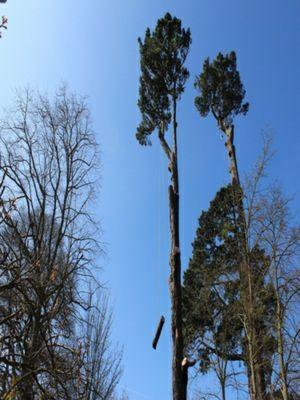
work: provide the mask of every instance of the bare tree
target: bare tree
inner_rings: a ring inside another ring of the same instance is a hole
[[[109,308],[108,297],[100,291],[95,296],[91,291],[88,300],[88,305],[83,322],[81,332],[81,345],[83,362],[82,373],[82,397],[86,400],[114,400],[116,395],[116,388],[122,372],[121,365],[122,353],[118,348],[112,349],[111,337],[112,314]]]
[[[270,138],[265,144],[263,153],[252,176],[246,180],[244,189],[249,243],[253,246],[260,246],[265,252],[269,260],[266,278],[273,293],[274,314],[270,328],[273,333],[275,345],[271,364],[267,367],[270,369],[269,380],[270,397],[276,399],[281,398],[285,400],[292,399],[298,393],[296,388],[299,381],[299,349],[300,321],[299,316],[300,272],[299,268],[300,242],[300,227],[292,213],[290,206],[291,200],[284,195],[280,185],[274,184],[267,186],[263,184],[266,168],[272,155],[270,149]]]
[[[45,96],[33,94],[27,91],[18,96],[15,107],[2,124],[0,172],[4,178],[2,197],[3,221],[0,233],[2,262],[0,266],[0,332],[1,336],[0,353],[0,368],[2,373],[1,398],[6,399],[11,398],[29,400],[43,397],[49,399],[73,399],[66,388],[79,372],[81,355],[78,346],[72,345],[76,322],[80,315],[80,307],[84,307],[83,292],[86,280],[92,276],[90,269],[97,243],[92,234],[93,222],[89,208],[89,203],[93,195],[95,172],[97,160],[97,148],[91,128],[89,114],[85,100],[69,93],[63,86],[56,94],[52,102]]]
[[[280,389],[284,400],[288,400],[293,393],[293,382],[299,381],[299,351],[300,320],[298,316],[300,295],[300,271],[299,266],[300,244],[300,226],[296,223],[290,210],[290,201],[283,193],[279,185],[274,185],[266,191],[261,193],[256,200],[256,212],[252,221],[256,239],[265,249],[270,259],[269,278],[275,290],[276,310],[274,328],[276,334],[277,350],[273,370],[275,381],[273,385],[274,390]]]

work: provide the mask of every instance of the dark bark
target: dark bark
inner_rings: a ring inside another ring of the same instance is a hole
[[[37,309],[33,324],[33,330],[31,336],[31,341],[29,341],[29,346],[26,346],[24,359],[22,371],[22,376],[27,378],[22,381],[19,390],[20,394],[24,400],[34,400],[35,395],[34,392],[35,370],[37,369],[37,363],[41,362],[41,350],[43,346],[42,339],[40,335],[41,325],[40,316],[40,312]]]
[[[161,316],[159,323],[157,327],[157,328],[154,339],[153,340],[152,345],[153,349],[156,349],[161,333],[165,320],[164,316]]]
[[[263,365],[259,365],[257,373],[258,375],[258,383],[259,399],[261,400],[265,400],[267,399],[266,386],[266,379],[265,375],[264,366]]]
[[[22,399],[25,400],[34,400],[33,387],[33,383],[34,383],[32,378],[29,377],[25,380],[24,380],[20,388],[20,394],[22,395]]]
[[[170,220],[171,242],[170,267],[171,268],[170,277],[170,287],[172,310],[172,338],[173,344],[172,367],[173,400],[186,400],[187,396],[188,368],[182,366],[183,358],[183,343],[182,320],[182,306],[181,283],[181,261],[180,250],[179,227],[179,192],[178,171],[177,148],[177,132],[176,109],[176,98],[173,98],[173,149],[170,166],[171,172],[171,179],[172,183],[169,187],[169,202]]]
[[[170,218],[171,242],[170,267],[171,267],[170,282],[170,286],[172,309],[172,336],[173,346],[172,367],[173,375],[172,379],[173,385],[173,400],[186,400],[186,388],[187,378],[184,374],[182,369],[183,351],[182,319],[181,294],[181,267],[179,243],[179,196],[175,193],[172,185],[169,185],[169,192]]]
[[[224,381],[222,381],[221,384],[222,400],[226,400],[226,385]]]

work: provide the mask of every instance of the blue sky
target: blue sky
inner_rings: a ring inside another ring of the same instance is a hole
[[[111,291],[115,317],[113,338],[124,346],[124,375],[120,386],[127,390],[131,400],[163,400],[171,398],[170,350],[171,346],[169,322],[168,265],[169,236],[167,198],[168,174],[165,158],[155,139],[151,148],[140,147],[135,139],[135,129],[140,120],[137,106],[139,67],[138,36],[142,36],[147,26],[154,27],[156,20],[168,11],[182,19],[183,25],[191,28],[193,41],[187,64],[191,75],[179,106],[179,146],[180,168],[182,265],[187,266],[199,214],[208,204],[219,187],[229,181],[228,166],[224,145],[212,119],[200,119],[193,105],[195,93],[193,86],[194,76],[200,72],[203,61],[207,56],[213,57],[219,52],[236,51],[240,70],[250,104],[249,114],[236,120],[236,144],[241,176],[249,170],[259,153],[262,144],[261,135],[262,130],[272,130],[276,154],[269,171],[270,179],[275,179],[282,183],[287,193],[295,198],[295,211],[299,211],[300,127],[299,97],[300,89],[300,4],[298,0],[281,1],[277,0],[200,0],[173,1],[161,0],[72,0],[8,0],[7,5],[1,5],[1,13],[9,18],[9,27],[0,42],[1,106],[11,105],[15,89],[28,85],[52,92],[62,81],[67,81],[72,89],[88,96],[97,137],[102,153],[102,186],[96,211],[102,223],[103,233],[102,237],[107,255],[97,262],[103,269],[102,279],[108,282]],[[166,315],[167,322],[156,352],[151,349],[152,336],[161,313]]]

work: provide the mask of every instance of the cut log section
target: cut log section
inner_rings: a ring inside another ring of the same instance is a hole
[[[158,324],[154,339],[153,340],[152,345],[153,349],[156,349],[161,333],[165,320],[164,316],[161,316],[160,320]]]
[[[182,360],[182,364],[181,365],[183,369],[186,369],[195,365],[196,364],[196,360],[188,360],[188,358],[186,357]]]

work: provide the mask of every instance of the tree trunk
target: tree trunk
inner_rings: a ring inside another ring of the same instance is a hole
[[[281,307],[280,300],[277,296],[277,337],[278,349],[279,363],[281,382],[281,391],[283,398],[283,400],[289,400],[286,369],[284,358],[284,344],[282,330],[282,312]]]
[[[247,348],[248,346],[248,359],[247,363],[249,379],[249,386],[250,396],[251,400],[258,400],[258,396],[257,391],[258,393],[257,386],[257,382],[255,368],[254,356],[253,354],[252,341],[248,339]]]
[[[258,400],[257,393],[257,375],[255,371],[254,352],[253,331],[251,322],[252,308],[252,285],[251,272],[249,268],[248,256],[247,255],[248,251],[245,221],[244,208],[241,196],[240,191],[235,188],[240,187],[240,183],[234,141],[234,125],[229,126],[223,130],[226,136],[225,146],[227,150],[230,167],[229,171],[231,178],[231,183],[234,189],[234,197],[243,220],[243,233],[242,233],[244,244],[244,260],[240,269],[240,274],[242,285],[243,297],[242,301],[244,305],[246,317],[245,325],[245,329],[247,340],[247,361],[246,365],[248,377],[248,383],[251,400]]]
[[[22,376],[27,378],[23,379],[19,390],[23,400],[34,400],[35,395],[34,392],[35,371],[41,361],[37,357],[37,355],[42,346],[42,342],[40,334],[40,320],[41,314],[40,309],[38,309],[34,318],[33,319],[33,324],[31,336],[31,340],[25,342],[26,350],[24,360],[23,358]],[[38,357],[41,357],[41,353],[40,355]]]
[[[183,344],[182,321],[182,307],[181,284],[181,262],[180,251],[179,228],[179,194],[178,171],[177,148],[177,133],[176,110],[176,99],[173,99],[173,144],[174,146],[171,157],[171,179],[172,183],[169,187],[170,228],[171,234],[170,273],[170,289],[172,309],[172,340],[173,344],[172,367],[172,376],[173,400],[186,400],[187,394],[187,389],[188,373],[187,368],[183,368],[182,364],[183,360]]]
[[[258,386],[259,396],[259,400],[265,400],[267,399],[266,386],[266,378],[265,376],[264,365],[262,364],[258,366],[257,376],[258,374]]]
[[[27,367],[27,363],[29,363],[29,359],[25,358],[25,365],[22,369],[22,376],[27,377],[25,378],[24,378],[19,386],[18,391],[22,397],[23,400],[33,400],[34,398],[33,388],[34,382],[33,374],[31,374],[31,372],[34,368],[34,366]]]
[[[170,265],[171,269],[170,280],[170,286],[172,309],[172,336],[173,346],[172,369],[173,395],[173,400],[186,400],[186,389],[184,383],[183,372],[182,368],[183,354],[182,318],[181,301],[181,269],[180,260],[178,219],[179,215],[178,211],[179,209],[179,196],[175,193],[172,185],[169,185],[169,192],[170,216],[171,242],[171,246]]]
[[[226,385],[224,380],[222,380],[221,384],[222,400],[226,400]]]
[[[255,385],[253,385],[253,376],[254,376],[251,369],[249,360],[247,360],[246,364],[247,374],[248,382],[249,394],[250,400],[256,400],[255,398],[256,394],[255,389]]]
[[[235,148],[234,143],[234,126],[232,125],[224,130],[225,133],[227,137],[227,139],[225,145],[227,149],[230,164],[230,168],[229,172],[230,172],[232,183],[234,185],[236,184],[240,185],[240,183],[237,164]]]
[[[266,384],[263,359],[261,359],[260,354],[261,350],[258,342],[259,338],[254,320],[255,310],[253,291],[252,273],[250,268],[250,264],[248,254],[248,249],[246,229],[246,220],[244,210],[243,202],[240,191],[234,192],[239,211],[243,219],[243,239],[245,243],[245,248],[244,252],[245,258],[240,270],[242,286],[244,291],[244,298],[243,300],[245,312],[247,328],[248,348],[248,358],[247,365],[250,396],[251,400],[266,400]],[[231,177],[232,188],[241,187],[234,143],[234,126],[230,125],[229,127],[223,129],[227,139],[225,145],[227,150],[230,166],[229,170]]]

